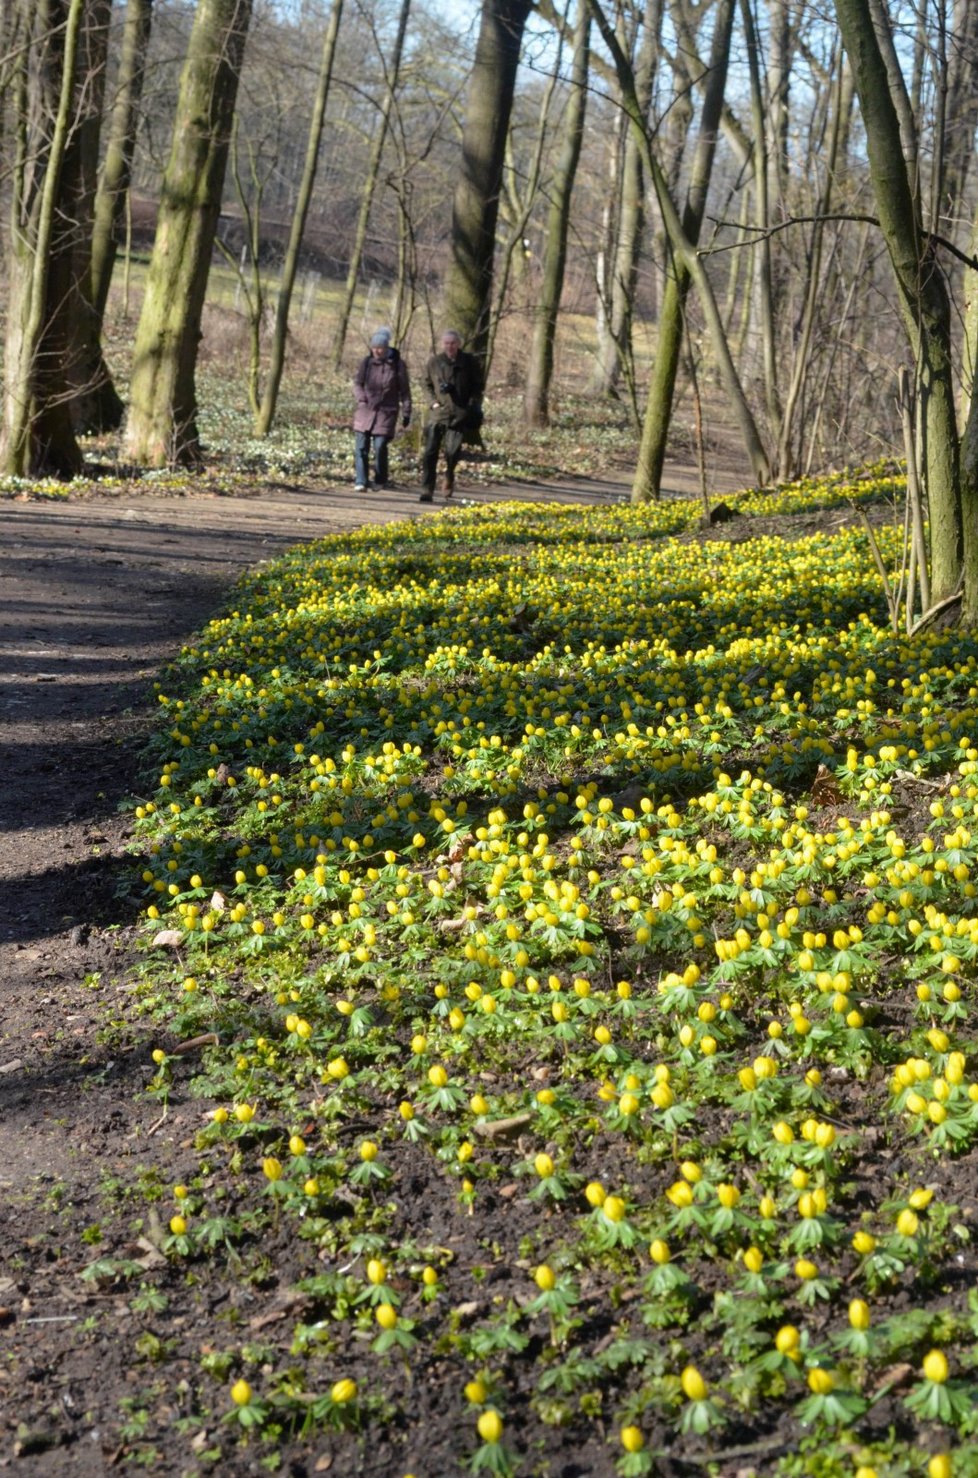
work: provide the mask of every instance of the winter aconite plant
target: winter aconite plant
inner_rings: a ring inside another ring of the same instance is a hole
[[[274,1432],[323,1431],[338,1452],[385,1437],[402,1468],[422,1472],[424,1390],[457,1416],[456,1471],[533,1474],[563,1444],[596,1472],[653,1473],[665,1452],[729,1472],[748,1459],[782,1474],[976,1472],[977,1305],[972,1210],[978,1134],[978,641],[952,628],[894,637],[865,535],[851,528],[807,539],[674,537],[676,505],[594,510],[488,505],[300,547],[248,578],[162,681],[153,777],[136,809],[150,962],[144,1006],[160,1023],[155,1091],[169,1104],[198,1095],[197,1173],[168,1211],[167,1266],[189,1277],[205,1258],[225,1258],[231,1277],[278,1285],[281,1338],[256,1353],[231,1325],[221,1365],[200,1369],[201,1398],[227,1408],[235,1441],[271,1441]],[[787,510],[887,493],[883,476],[779,489],[766,507]],[[201,1058],[171,1050],[213,1032]],[[900,531],[882,527],[878,545],[895,558]]]

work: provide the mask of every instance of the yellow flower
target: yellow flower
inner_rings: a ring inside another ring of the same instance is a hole
[[[345,1378],[334,1383],[331,1390],[331,1398],[334,1404],[340,1405],[345,1404],[354,1399],[357,1393],[357,1384],[353,1379]]]
[[[607,1194],[602,1184],[596,1181],[591,1181],[585,1188],[585,1198],[591,1206],[596,1208],[602,1205],[606,1198]]]
[[[536,1172],[541,1179],[551,1177],[554,1172],[554,1163],[550,1155],[540,1151],[534,1158],[534,1167]]]
[[[604,1215],[611,1221],[617,1223],[624,1219],[626,1212],[626,1206],[624,1201],[621,1197],[610,1195],[605,1198],[601,1208]]]
[[[705,1399],[707,1394],[707,1384],[695,1366],[689,1365],[682,1370],[680,1378],[682,1389],[687,1398],[692,1401],[699,1401]]]
[[[943,1384],[948,1378],[949,1371],[947,1359],[942,1351],[933,1348],[924,1358],[922,1365],[922,1373],[926,1379],[936,1384]]]
[[[181,1215],[174,1215],[170,1220],[169,1225],[171,1233],[175,1236],[181,1236],[186,1233],[188,1224],[185,1218]]]
[[[854,1329],[863,1331],[869,1328],[871,1320],[869,1307],[864,1300],[854,1299],[849,1302],[848,1314],[850,1326]]]
[[[868,1232],[862,1230],[855,1233],[852,1240],[852,1244],[857,1253],[863,1256],[870,1255],[875,1249],[876,1243],[876,1239]]]
[[[376,1320],[386,1332],[395,1328],[398,1321],[398,1317],[395,1309],[388,1303],[382,1303],[377,1306],[375,1313]]]
[[[378,1147],[376,1143],[372,1141],[363,1141],[359,1148],[359,1153],[361,1160],[368,1163],[374,1161],[378,1154]]]
[[[645,1439],[643,1434],[637,1426],[628,1426],[621,1429],[620,1438],[622,1445],[628,1453],[637,1453],[645,1447]]]
[[[230,1392],[231,1398],[234,1404],[242,1407],[248,1405],[252,1398],[253,1393],[252,1388],[246,1379],[240,1378],[232,1387]]]
[[[791,1325],[786,1325],[779,1328],[775,1336],[775,1347],[780,1354],[793,1358],[798,1350],[800,1342],[800,1335],[798,1329]]]
[[[283,1172],[283,1168],[281,1163],[276,1157],[265,1157],[262,1162],[263,1173],[270,1182],[274,1183],[281,1179]]]
[[[480,1414],[477,1423],[478,1434],[483,1441],[489,1443],[498,1443],[503,1431],[503,1421],[497,1412],[492,1408]]]
[[[912,1237],[916,1234],[919,1224],[919,1218],[914,1210],[907,1208],[899,1213],[896,1224],[897,1233],[907,1237]]]
[[[827,1395],[835,1388],[835,1377],[832,1371],[819,1367],[815,1367],[808,1372],[807,1380],[810,1390],[817,1395]]]
[[[951,1455],[947,1453],[934,1454],[929,1460],[927,1470],[928,1478],[951,1478],[953,1472]]]
[[[667,1264],[671,1259],[671,1252],[668,1243],[661,1239],[656,1239],[651,1245],[649,1251],[652,1261],[659,1265]]]
[[[549,1292],[554,1288],[556,1281],[556,1276],[552,1268],[547,1265],[540,1265],[535,1271],[534,1276],[534,1280],[538,1288],[543,1292]]]
[[[744,1264],[751,1273],[756,1274],[760,1273],[764,1263],[764,1259],[762,1251],[754,1245],[746,1249],[743,1256]]]
[[[468,1401],[473,1404],[480,1404],[485,1401],[487,1393],[487,1389],[484,1383],[481,1379],[474,1379],[466,1383],[464,1389],[464,1393]]]
[[[368,1261],[366,1270],[368,1281],[375,1286],[383,1284],[387,1276],[387,1268],[382,1259],[372,1258]]]

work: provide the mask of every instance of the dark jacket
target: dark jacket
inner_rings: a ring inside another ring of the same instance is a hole
[[[425,424],[440,423],[460,428],[471,424],[472,410],[480,408],[483,386],[480,364],[475,356],[460,350],[454,362],[441,352],[429,358],[426,370],[425,391],[428,401],[425,413]]]
[[[353,426],[354,431],[368,432],[375,436],[393,437],[396,431],[399,408],[404,416],[411,415],[411,398],[407,366],[396,349],[391,348],[383,359],[377,360],[370,353],[360,364],[354,376],[353,382],[356,404]]]

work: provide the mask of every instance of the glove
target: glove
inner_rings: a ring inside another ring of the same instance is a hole
[[[402,427],[406,429],[410,426],[411,418],[410,414],[404,414],[402,417]]]

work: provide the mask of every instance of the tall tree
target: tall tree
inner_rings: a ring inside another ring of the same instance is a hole
[[[331,15],[324,37],[314,103],[307,141],[305,158],[280,278],[268,373],[256,426],[258,435],[265,435],[271,430],[284,368],[291,302],[298,270],[299,256],[315,182],[337,42],[343,9],[343,0],[333,0]]]
[[[100,141],[112,0],[87,0],[79,57],[80,92],[63,179],[64,210],[73,222],[68,290],[71,302],[66,316],[68,331],[64,369],[71,392],[70,411],[76,432],[83,434],[119,427],[125,407],[116,392],[103,357],[101,339],[101,317],[96,311],[92,296],[92,252]]]
[[[659,331],[652,379],[649,390],[633,492],[635,502],[659,496],[684,332],[686,302],[693,278],[682,252],[673,251],[659,318]],[[732,33],[734,0],[718,0],[707,80],[695,153],[693,158],[682,219],[683,235],[694,247],[698,241],[703,222],[723,104]]]
[[[484,358],[489,335],[496,228],[507,134],[511,112],[523,33],[534,0],[483,0],[479,35],[469,85],[463,134],[461,164],[453,199],[451,257],[445,295],[446,320],[461,333],[471,351]]]
[[[632,320],[639,261],[645,225],[645,179],[640,148],[624,113],[620,113],[609,154],[611,174],[606,211],[610,228],[598,262],[598,358],[591,386],[600,393],[614,394],[623,370],[627,372],[630,391],[635,387],[632,359]],[[635,70],[635,88],[639,105],[646,117],[651,103],[658,58],[663,7],[662,0],[646,0]]]
[[[151,31],[153,0],[127,0],[115,96],[110,112],[105,154],[95,202],[91,259],[91,298],[100,326],[104,317],[129,189],[140,109],[146,57]]]
[[[563,141],[549,190],[550,200],[547,221],[540,290],[534,316],[534,325],[524,397],[524,418],[529,425],[546,425],[549,420],[549,400],[554,361],[554,348],[558,315],[563,288],[572,193],[581,150],[586,112],[591,17],[587,0],[579,0],[572,55],[569,95],[563,119]]]
[[[0,462],[8,474],[73,477],[83,465],[69,410],[70,391],[65,370],[70,339],[71,270],[75,228],[71,183],[74,172],[65,165],[73,144],[72,131],[79,104],[79,59],[82,48],[86,0],[18,0],[17,27],[18,52],[13,80],[14,157],[10,209],[3,421]]]
[[[199,0],[181,78],[171,149],[163,181],[156,234],[134,349],[127,441],[129,459],[141,465],[199,465],[201,457],[198,432],[195,374],[202,313],[226,167],[236,97],[253,0]]]
[[[371,147],[357,221],[333,348],[333,365],[337,370],[341,364],[367,236],[371,210],[380,176],[381,163],[387,139],[398,83],[410,10],[411,0],[401,0],[397,30],[389,62],[385,63],[384,94],[380,105],[378,121]],[[383,60],[383,51],[378,43],[378,52]]]
[[[958,435],[955,418],[950,299],[933,240],[924,229],[915,130],[911,134],[912,110],[885,13],[875,0],[836,0],[836,14],[853,73],[865,130],[869,164],[881,230],[889,257],[912,361],[918,413],[921,479],[929,504],[933,596],[937,602],[952,594],[960,578],[963,551],[978,578],[978,510],[969,507],[968,516],[962,517]],[[970,597],[978,615],[978,581]]]

